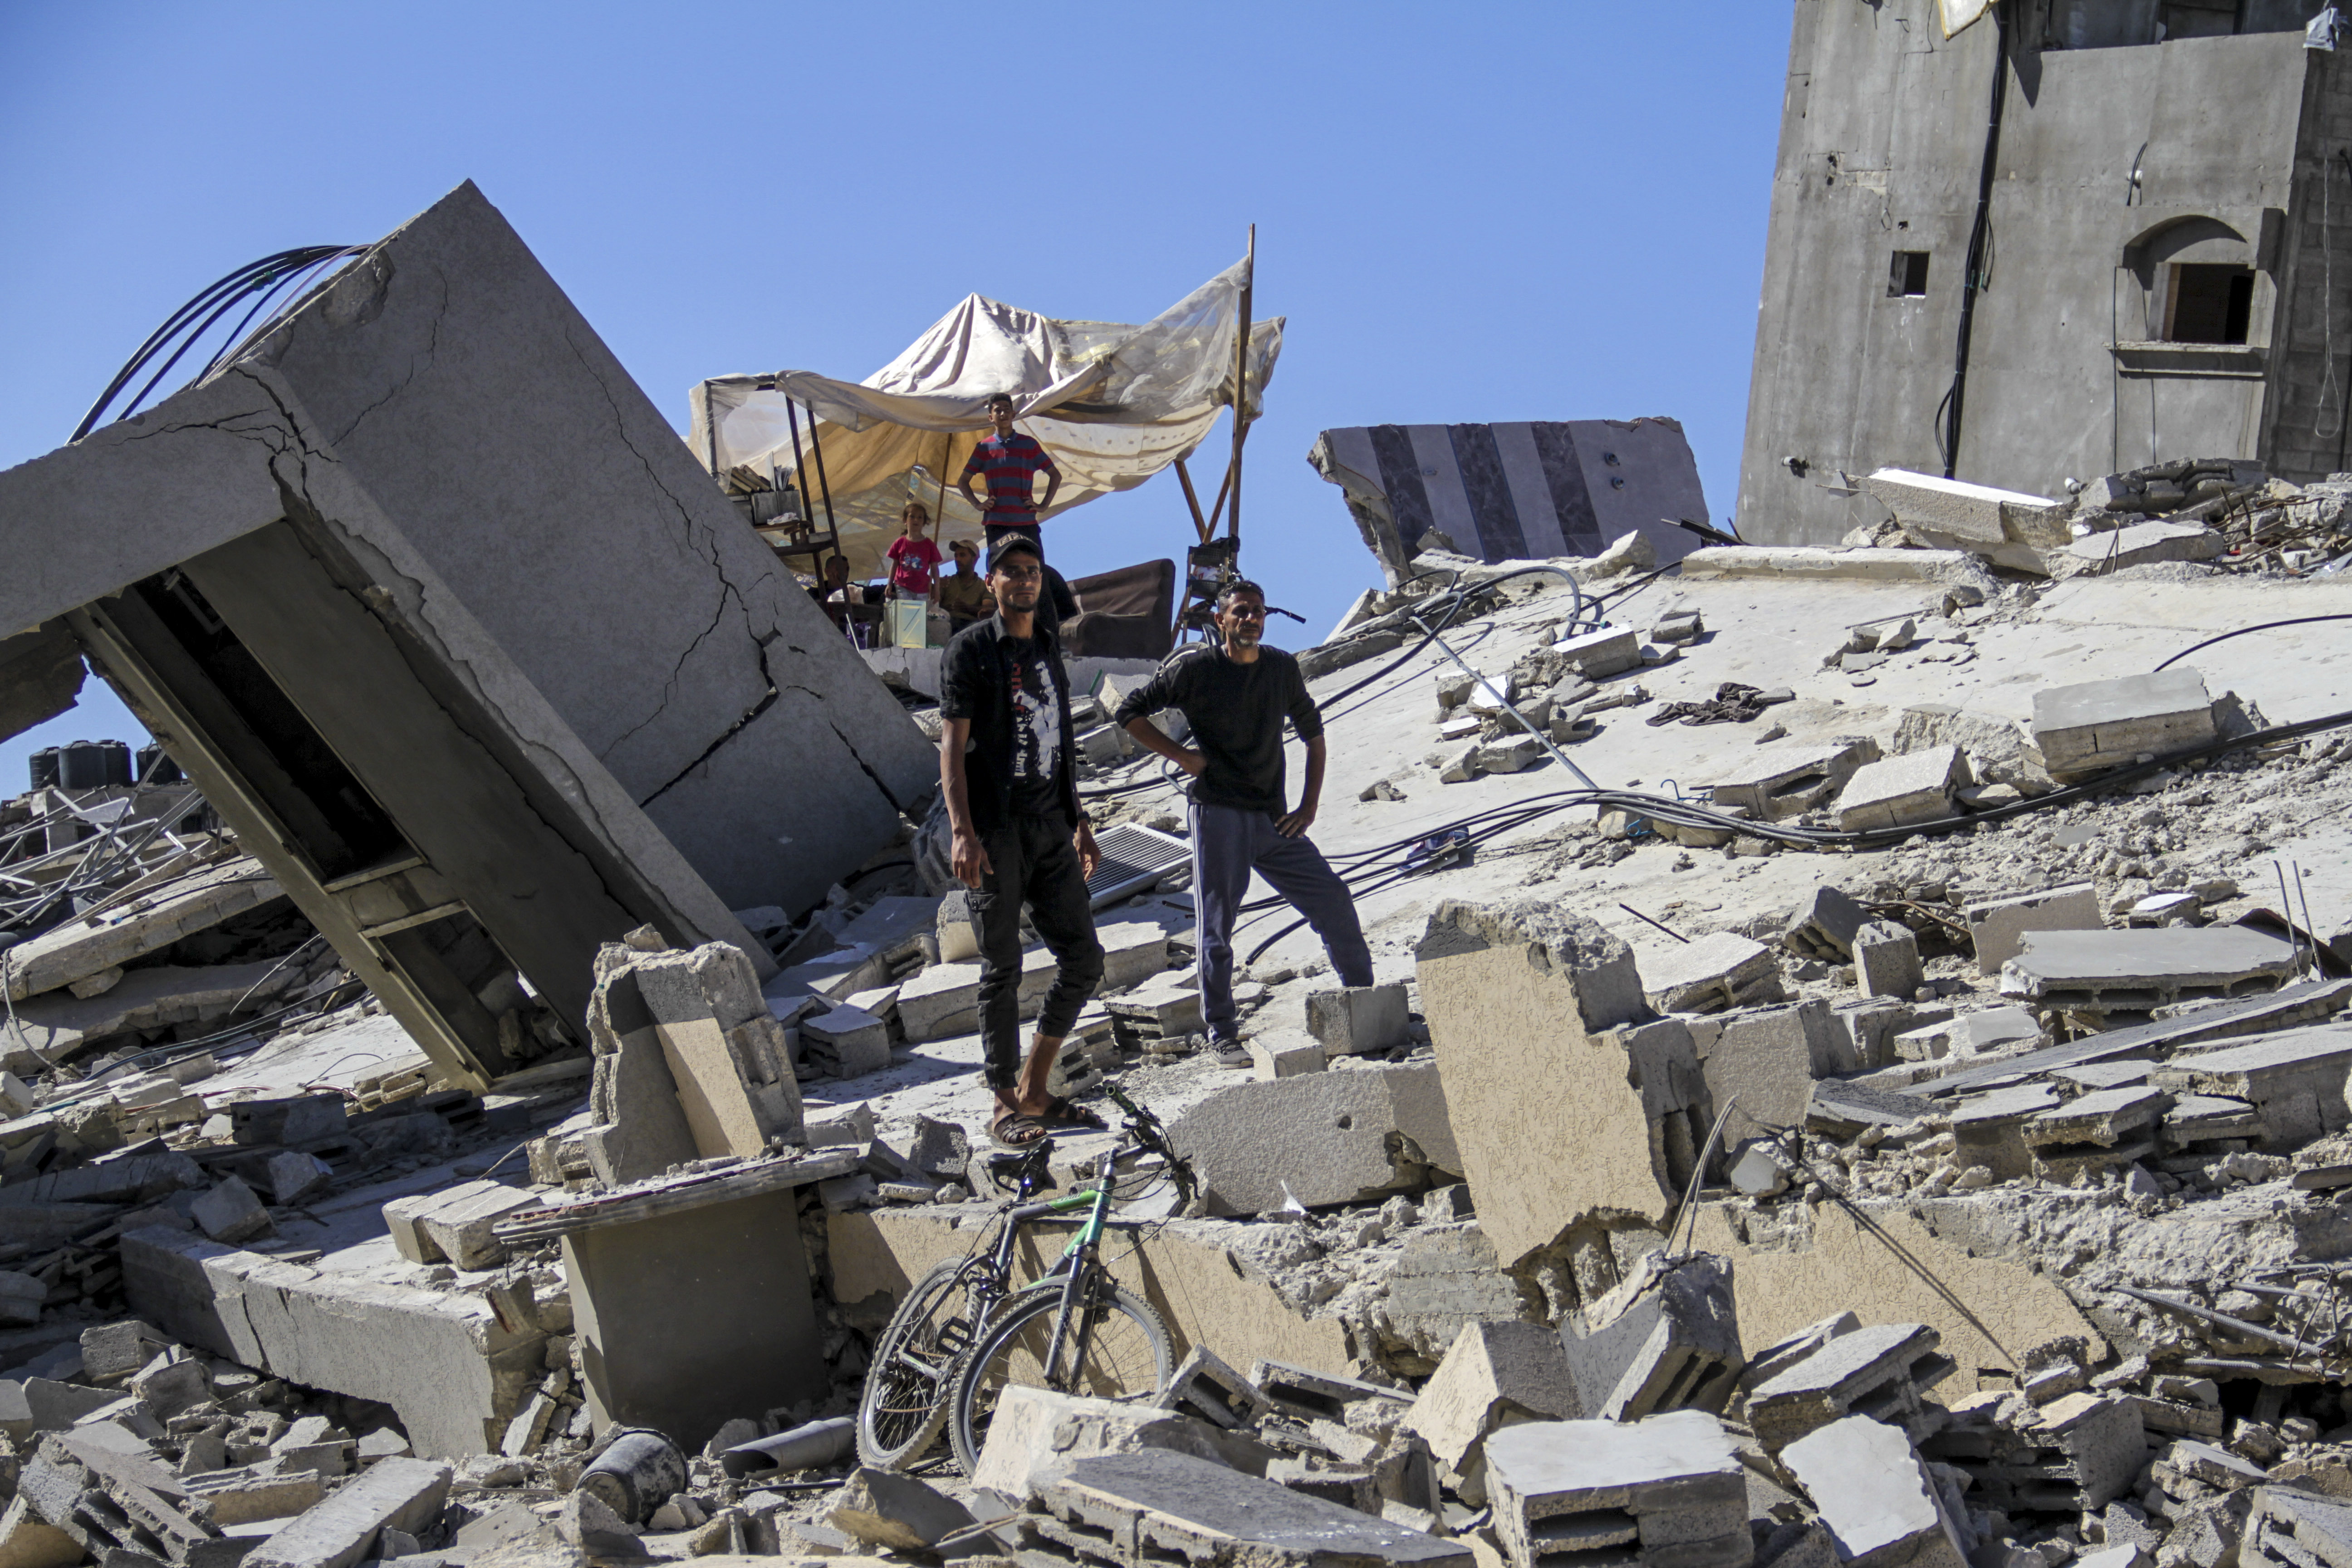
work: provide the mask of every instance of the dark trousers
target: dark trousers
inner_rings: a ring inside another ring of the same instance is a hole
[[[1104,962],[1070,826],[1058,814],[1051,818],[1019,816],[981,838],[992,868],[971,900],[980,931],[982,973],[978,990],[978,1009],[985,1052],[985,1079],[992,1089],[1011,1089],[1017,1081],[1020,1064],[1019,997],[1023,963],[1020,915],[1025,902],[1036,932],[1055,960],[1058,971],[1035,1026],[1041,1037],[1065,1038],[1102,978]]]
[[[1233,996],[1233,929],[1254,872],[1262,877],[1305,918],[1322,942],[1340,984],[1355,988],[1374,984],[1370,956],[1349,889],[1309,839],[1281,836],[1271,814],[1193,802],[1190,809],[1196,920],[1197,967],[1204,1018],[1212,1041],[1225,1042],[1237,1038],[1236,1008]]]
[[[1076,616],[1079,610],[1078,601],[1063,576],[1048,563],[1044,568],[1045,591],[1041,595],[1037,612],[1038,620],[1050,629]],[[1024,524],[984,524],[985,540],[991,551],[1003,537],[1019,534],[1038,544],[1042,563],[1044,548],[1040,528],[1036,523]]]

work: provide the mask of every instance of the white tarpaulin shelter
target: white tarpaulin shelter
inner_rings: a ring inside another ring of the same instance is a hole
[[[1112,491],[1130,489],[1195,449],[1233,398],[1236,348],[1248,261],[1221,273],[1143,325],[1055,320],[971,294],[892,363],[858,384],[803,371],[715,377],[695,387],[690,442],[697,456],[716,474],[740,467],[777,482],[794,480],[820,530],[824,525],[821,489],[827,487],[854,579],[877,575],[907,500],[919,500],[945,519],[940,536],[979,538],[979,518],[955,487],[969,454],[990,427],[983,406],[992,394],[1013,392],[1021,413],[1017,426],[1046,448],[1064,476],[1050,519]],[[1281,344],[1283,321],[1278,318],[1252,323],[1248,359],[1249,416],[1255,419]],[[797,458],[786,399],[801,406]]]

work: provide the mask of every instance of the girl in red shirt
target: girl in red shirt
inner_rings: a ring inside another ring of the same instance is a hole
[[[926,536],[931,521],[927,507],[919,501],[909,501],[902,512],[903,535],[893,542],[887,552],[891,565],[890,582],[894,597],[921,599],[935,603],[937,570],[942,558],[937,545]]]

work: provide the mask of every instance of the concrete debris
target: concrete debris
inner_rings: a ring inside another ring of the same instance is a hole
[[[976,1522],[969,1510],[915,1478],[863,1466],[852,1473],[824,1516],[824,1523],[866,1545],[888,1551],[919,1552],[931,1549],[944,1538]]]
[[[1937,1428],[1941,1416],[1930,1414],[1922,1395],[1958,1370],[1951,1359],[1938,1352],[1939,1335],[1927,1325],[1895,1323],[1860,1329],[1830,1338],[1782,1372],[1749,1389],[1747,1406],[1750,1426],[1765,1447],[1775,1451],[1849,1415],[1860,1415],[1911,1430],[1916,1439]]]
[[[1307,998],[1307,1032],[1321,1044],[1327,1055],[1384,1055],[1410,1044],[1411,1022],[1407,988],[1401,984],[1313,992]]]
[[[1440,1461],[1457,1471],[1483,1438],[1508,1421],[1548,1418],[1576,1418],[1585,1414],[1559,1334],[1540,1323],[1466,1323],[1403,1420],[1404,1428],[1419,1435]]]
[[[1780,1002],[1785,997],[1779,964],[1763,944],[1727,931],[1683,943],[1652,959],[1643,975],[1645,1001],[1662,1012],[1710,1013]]]
[[[2022,998],[2046,1009],[2068,1009],[2100,1015],[2116,1011],[2145,1012],[2190,997],[2235,995],[2274,989],[2295,973],[2303,959],[2292,944],[2243,926],[2195,929],[2058,931],[2026,932],[2021,952],[2001,965],[2000,986],[2003,994]]]
[[[1590,1420],[1531,1423],[1506,1428],[1486,1443],[1486,1479],[1500,1542],[1512,1568],[1538,1568],[1538,1563],[1627,1561],[1740,1568],[1752,1559],[1745,1475],[1730,1436],[1712,1415],[1685,1410],[1626,1423]]]
[[[2183,665],[2155,674],[2040,689],[2034,695],[2032,732],[2038,763],[2053,775],[2063,778],[2189,750],[2211,741],[2216,736],[2215,702],[2209,695],[2202,675],[2193,667]]]
[[[1940,1491],[1903,1430],[1861,1415],[1832,1421],[1783,1449],[1780,1460],[1816,1502],[1841,1563],[1879,1568],[1917,1563],[1924,1568],[1960,1568],[1969,1561],[1959,1528],[1949,1515]]]
[[[1684,1409],[1720,1412],[1731,1396],[1745,1364],[1728,1262],[1700,1254],[1670,1262],[1663,1252],[1647,1255],[1639,1269],[1589,1310],[1564,1321],[1559,1331],[1580,1413],[1616,1421],[1635,1420],[1656,1412]]]

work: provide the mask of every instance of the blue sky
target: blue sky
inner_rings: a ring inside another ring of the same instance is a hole
[[[1674,416],[1685,424],[1717,520],[1733,505],[1788,39],[1788,4],[1622,5],[809,5],[17,4],[0,8],[0,465],[51,450],[142,338],[191,294],[243,262],[295,245],[372,241],[467,177],[482,185],[660,407],[683,429],[688,385],[709,374],[793,367],[864,377],[969,291],[1062,317],[1142,321],[1239,256],[1248,223],[1259,226],[1258,311],[1289,318],[1286,350],[1247,447],[1244,567],[1309,626],[1278,625],[1270,640],[1303,647],[1378,576],[1337,495],[1303,460],[1318,429],[1349,425]],[[1179,552],[1191,529],[1171,475],[1056,524],[1056,563],[1071,575]],[[26,753],[68,738],[142,737],[112,695],[92,681],[75,712],[0,744],[0,795],[24,788]],[[1223,426],[1194,467],[1214,485]]]

